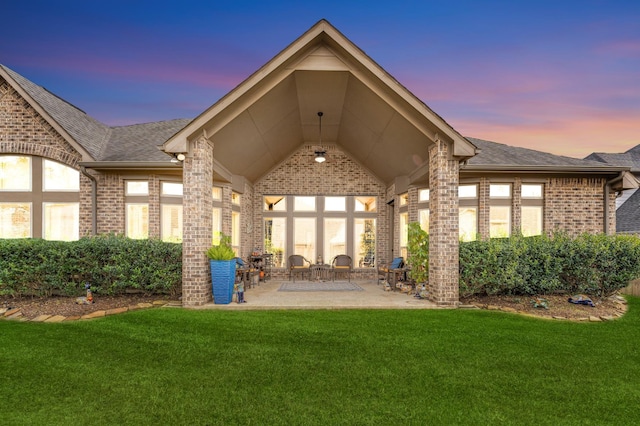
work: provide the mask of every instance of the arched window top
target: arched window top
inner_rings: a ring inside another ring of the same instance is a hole
[[[52,160],[44,159],[43,164],[43,191],[79,191],[79,172],[73,168]]]

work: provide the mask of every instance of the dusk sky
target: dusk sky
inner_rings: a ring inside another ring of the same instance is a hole
[[[321,19],[325,19],[463,135],[580,158],[592,152],[623,152],[640,143],[640,0],[395,1],[391,2],[355,1],[177,1],[37,1],[6,1],[0,9],[0,62],[107,124],[120,125],[198,116]]]

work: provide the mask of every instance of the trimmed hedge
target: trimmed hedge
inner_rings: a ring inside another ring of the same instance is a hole
[[[492,239],[460,243],[460,295],[527,295],[548,294],[554,292],[565,292],[571,294],[581,293],[598,296],[607,296],[627,286],[629,281],[640,277],[640,241],[639,237],[624,235],[584,234],[572,239],[565,234],[556,234],[550,237],[545,236],[529,237],[516,236],[504,239]]]
[[[71,296],[85,294],[84,283],[90,283],[92,291],[97,294],[111,295],[124,293],[128,290],[136,290],[151,294],[169,294],[176,297],[181,291],[182,267],[182,245],[155,240],[134,240],[117,236],[101,236],[80,239],[72,242],[50,241],[39,239],[18,239],[0,240],[0,295],[19,296],[48,296],[56,294]]]

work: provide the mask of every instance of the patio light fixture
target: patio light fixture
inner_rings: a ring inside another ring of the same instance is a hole
[[[320,147],[319,149],[315,151],[315,161],[318,163],[322,163],[326,161],[326,157],[325,156],[326,152],[322,147],[321,131],[323,111],[322,113],[321,111],[317,113],[319,118],[319,143]]]

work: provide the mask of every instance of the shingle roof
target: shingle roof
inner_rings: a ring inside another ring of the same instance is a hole
[[[612,165],[596,161],[579,159],[557,155],[525,148],[517,147],[475,138],[466,138],[470,141],[481,151],[476,156],[468,160],[468,164],[474,166],[486,166],[489,168],[493,166],[538,167],[581,168],[606,168]]]
[[[159,146],[189,123],[192,119],[178,119],[174,120],[146,123],[112,128],[111,135],[99,159],[101,161],[162,161],[169,160],[170,156],[161,151],[158,147]]]
[[[640,144],[624,153],[593,153],[586,157],[585,159],[593,160],[615,165],[630,167],[633,173],[640,173]]]
[[[76,143],[85,148],[95,161],[170,161],[170,156],[159,150],[159,146],[189,123],[192,119],[180,119],[124,126],[110,127],[89,116],[83,111],[40,86],[32,82],[9,68],[0,64],[1,68],[36,102],[42,107],[44,111],[74,139]]]
[[[0,64],[0,66],[28,95],[44,109],[48,115],[64,129],[76,142],[86,149],[95,160],[101,151],[110,131],[109,127],[91,117],[81,110],[50,92],[46,89],[34,83],[12,70]]]
[[[616,211],[616,232],[636,232],[640,231],[640,214],[638,213],[640,210],[640,189],[632,194]]]

